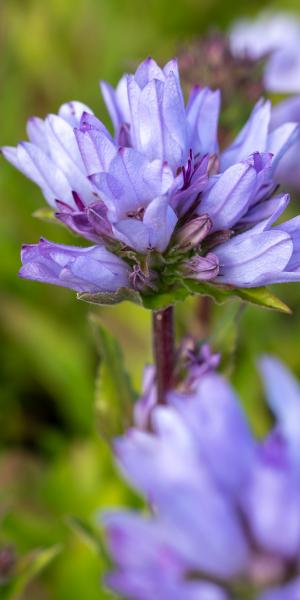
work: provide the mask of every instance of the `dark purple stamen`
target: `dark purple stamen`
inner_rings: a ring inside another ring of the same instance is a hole
[[[76,191],[72,191],[72,195],[75,203],[77,207],[80,211],[84,211],[85,210],[85,206],[80,197]]]

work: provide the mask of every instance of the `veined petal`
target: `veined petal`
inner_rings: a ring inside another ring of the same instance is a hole
[[[297,123],[287,122],[275,129],[268,135],[267,146],[267,151],[271,153],[276,156],[281,150],[285,148],[288,141],[291,136],[294,132],[297,127]]]
[[[134,75],[135,80],[141,89],[145,87],[149,81],[156,79],[158,80],[165,81],[165,77],[164,73],[153,58],[149,57],[140,64]]]
[[[162,107],[164,88],[163,82],[158,80],[151,80],[139,94],[138,105],[138,112],[136,116],[138,129],[135,142],[139,145],[139,149],[147,155],[152,160],[156,158],[165,159],[164,149],[164,139]],[[132,99],[132,91],[130,91],[130,99]]]
[[[250,207],[250,210],[244,215],[240,221],[240,223],[248,225],[253,225],[257,224],[261,231],[269,228],[281,215],[289,204],[290,198],[289,194],[279,194],[278,196],[262,201]]]
[[[110,116],[116,132],[117,133],[119,129],[123,122],[129,122],[129,108],[127,90],[127,76],[123,76],[115,90],[111,85],[104,81],[100,81],[100,87],[104,101]]]
[[[20,164],[19,164],[17,147],[8,146],[5,146],[1,147],[1,154],[5,157],[7,161],[11,163],[13,166],[22,171]]]
[[[208,153],[213,154],[218,152],[218,147],[217,132],[221,98],[219,90],[213,91],[208,88],[201,89],[196,86],[191,92],[186,111],[188,124],[190,129],[190,145],[195,155],[199,153],[204,154]]]
[[[220,175],[214,186],[209,189],[208,192],[203,192],[198,212],[200,214],[208,213],[213,223],[213,231],[232,227],[245,213],[249,206],[253,193],[257,175],[254,167],[246,161],[232,166]]]
[[[150,239],[149,241],[150,233],[148,227],[141,221],[137,219],[133,218],[129,218],[118,221],[113,227],[114,236],[128,246],[135,249],[137,252],[144,253],[150,248]]]
[[[131,148],[121,148],[117,153],[110,163],[108,173],[100,173],[90,176],[93,182],[103,195],[102,198],[106,205],[116,213],[110,217],[116,221],[128,217],[126,216],[135,217],[134,212],[145,208],[152,200],[166,191],[170,186],[173,181],[173,176],[171,171],[168,166],[157,160],[151,162],[142,154]]]
[[[106,136],[104,132],[97,129],[88,128],[90,129],[75,129],[74,131],[82,158],[88,175],[103,171],[107,171],[112,160],[116,153],[117,149],[113,142]]]
[[[162,109],[165,143],[165,152],[164,159],[175,169],[180,165],[184,164],[187,158],[188,149],[187,128],[186,119],[183,96],[178,80],[175,74],[171,71],[167,77],[165,83],[162,104]]]
[[[86,176],[85,169],[79,150],[75,135],[71,126],[63,119],[55,115],[49,115],[45,122],[48,141],[50,154],[53,160],[57,165],[61,165],[61,168],[69,182],[72,189],[78,193],[84,204],[88,204],[96,199],[90,182]]]
[[[246,158],[253,152],[265,152],[267,147],[267,139],[269,127],[271,111],[271,105],[269,101],[260,100],[254,108],[247,122],[234,141],[223,153],[221,159],[221,170],[223,171],[233,164]]]
[[[214,249],[214,253],[218,256],[220,264],[220,272],[216,282],[228,284],[238,287],[254,287],[282,281],[285,276],[284,272],[293,252],[293,244],[290,236],[284,232],[273,230],[260,233],[254,235],[249,232],[234,237],[230,240]]]
[[[43,119],[37,117],[33,117],[28,120],[26,128],[29,140],[34,144],[40,148],[47,154],[49,154],[49,145],[47,137],[45,122]]]
[[[64,173],[40,148],[29,142],[21,142],[17,148],[18,168],[28,177],[34,181],[42,190],[48,202],[51,206],[55,207],[55,200],[59,199],[74,207],[74,201],[72,196],[71,187]]]
[[[83,113],[87,112],[88,113],[93,114],[92,109],[83,103],[76,101],[71,101],[66,103],[61,106],[58,112],[59,117],[63,118],[72,128],[78,127]]]
[[[83,171],[83,165],[73,129],[64,119],[54,114],[49,114],[45,121],[45,129],[49,145],[52,158],[59,164],[61,165],[64,170],[69,170],[70,164],[73,169],[75,164],[81,171]]]
[[[300,268],[300,215],[290,220],[280,224],[276,226],[276,229],[283,231],[289,234],[292,240],[293,244],[293,252],[289,262],[286,269],[290,271],[296,270]]]
[[[175,76],[180,86],[180,79],[178,66],[178,62],[176,58],[172,58],[163,68],[163,73],[167,78],[171,71]]]
[[[85,248],[60,245],[42,239],[39,244],[25,245],[22,250],[22,265],[19,275],[24,278],[74,289],[79,292],[115,291],[120,287],[129,285],[129,269],[126,263],[108,251],[102,246],[94,246]]]
[[[281,126],[269,134],[268,139],[268,147],[272,153],[274,151],[274,159],[272,165],[272,170],[274,174],[274,179],[280,182],[280,177],[283,169],[284,171],[284,164],[282,168],[280,162],[284,160],[288,151],[298,146],[300,141],[300,124],[287,123]]]
[[[165,197],[160,197],[153,200],[147,207],[143,220],[144,225],[149,229],[149,241],[151,247],[163,253],[169,243],[172,234],[175,228],[177,221],[176,215],[172,208],[168,204],[168,199]]]

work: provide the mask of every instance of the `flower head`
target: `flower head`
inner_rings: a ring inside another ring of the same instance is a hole
[[[264,12],[255,20],[241,20],[234,25],[230,33],[231,48],[234,54],[254,59],[265,58],[266,62],[264,78],[265,88],[273,92],[296,93],[300,92],[300,61],[299,54],[300,32],[300,24],[295,15],[284,13],[274,13]]]
[[[244,127],[230,146],[220,154],[217,136],[220,94],[207,88],[194,87],[185,107],[176,61],[172,60],[162,69],[150,58],[138,67],[136,74],[124,76],[115,89],[102,82],[102,91],[115,128],[113,137],[87,106],[75,101],[62,105],[58,115],[49,115],[45,120],[34,118],[28,122],[29,142],[23,142],[15,148],[3,147],[5,157],[40,186],[49,204],[54,208],[56,217],[76,233],[116,256],[130,271],[128,286],[145,293],[170,290],[182,284],[183,279],[188,278],[237,287],[252,287],[281,281],[300,280],[300,262],[296,248],[298,243],[298,220],[276,227],[274,223],[289,202],[286,194],[273,195],[278,183],[278,171],[285,153],[299,135],[299,128],[293,121],[270,130],[271,107],[269,102],[258,102]],[[37,245],[34,252],[24,254],[27,266],[21,272],[29,278],[44,280],[40,266],[44,261],[44,245]],[[86,291],[93,287],[96,293],[103,290],[97,274]],[[85,255],[90,257],[95,251],[94,247]],[[69,254],[70,247],[60,250]]]
[[[139,600],[207,597],[219,600],[248,597],[258,600],[294,600],[300,593],[299,549],[300,545],[300,387],[280,362],[272,357],[264,357],[261,364],[269,405],[277,422],[265,440],[257,441],[251,432],[240,404],[229,384],[213,370],[213,362],[196,377],[189,380],[187,389],[170,391],[166,407],[151,406],[151,432],[134,428],[115,442],[116,457],[125,476],[145,496],[152,509],[147,517],[134,512],[110,511],[103,518],[108,537],[108,543],[117,568],[108,578],[108,585],[121,594]]]

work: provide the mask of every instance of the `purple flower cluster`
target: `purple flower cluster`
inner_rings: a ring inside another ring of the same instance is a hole
[[[233,53],[239,56],[247,56],[253,59],[265,58],[266,64],[264,79],[265,88],[270,91],[284,93],[300,93],[300,58],[299,54],[300,34],[300,23],[296,14],[263,12],[254,20],[242,20],[235,23],[230,32],[230,42]]]
[[[22,142],[15,148],[5,147],[1,150],[9,161],[40,186],[47,201],[54,210],[57,218],[75,232],[97,245],[88,248],[63,246],[43,241],[34,246],[24,246],[21,276],[89,292],[114,291],[125,286],[142,291],[164,289],[176,278],[189,278],[237,287],[253,287],[278,282],[300,280],[299,233],[299,217],[280,225],[273,225],[289,203],[288,194],[276,193],[285,154],[299,137],[299,128],[295,122],[285,122],[271,129],[271,106],[269,102],[259,101],[244,127],[230,146],[221,153],[218,146],[217,130],[221,95],[206,88],[194,88],[185,107],[182,94],[176,60],[172,60],[162,69],[150,57],[140,65],[134,75],[124,75],[115,89],[106,83],[101,84],[103,96],[114,125],[114,137],[89,108],[76,101],[63,105],[57,115],[50,115],[44,120],[35,117],[28,122],[28,142]]]
[[[293,94],[300,94],[300,22],[296,15],[276,13],[262,13],[257,20],[252,21],[246,20],[238,21],[233,27],[229,36],[232,52],[238,57],[248,57],[253,60],[264,59],[265,63],[264,70],[264,81],[265,89],[274,92]],[[300,189],[299,160],[300,145],[299,140],[288,149],[277,171],[277,180],[289,188]],[[289,98],[273,107],[270,125],[270,129],[273,130],[288,122],[300,122],[300,95]]]
[[[300,387],[283,365],[274,358],[264,357],[260,364],[270,408],[276,421],[272,431],[263,441],[257,441],[252,434],[240,404],[229,384],[213,370],[219,359],[205,347],[193,367],[193,377],[186,380],[186,389],[170,391],[166,406],[155,406],[155,389],[148,370],[146,393],[139,403],[139,419],[147,404],[151,415],[151,431],[135,427],[115,442],[115,453],[121,469],[131,484],[145,496],[151,508],[148,515],[116,510],[105,513],[103,519],[116,568],[107,578],[108,586],[123,596],[138,600],[233,600],[243,598],[259,600],[298,600],[300,594]]]

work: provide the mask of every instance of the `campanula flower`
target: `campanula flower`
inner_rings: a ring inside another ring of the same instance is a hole
[[[300,280],[300,259],[298,251],[298,220],[275,227],[275,223],[289,201],[287,194],[275,193],[278,182],[278,170],[287,151],[298,139],[300,127],[294,122],[287,122],[271,129],[271,106],[269,102],[258,102],[244,127],[230,146],[220,153],[217,132],[220,103],[220,94],[207,88],[194,87],[185,107],[176,61],[172,60],[162,69],[150,57],[140,65],[134,75],[125,75],[115,89],[102,82],[102,91],[115,128],[113,136],[88,107],[78,102],[64,104],[57,115],[50,115],[44,120],[35,117],[28,122],[29,142],[23,142],[15,148],[5,147],[1,150],[6,158],[39,185],[47,201],[54,210],[56,217],[75,233],[113,254],[130,272],[127,286],[143,293],[165,291],[188,279],[236,287],[254,287],[282,281]],[[40,266],[44,261],[44,245],[37,244],[30,253],[23,253],[27,263],[21,275],[49,282]],[[96,293],[106,291],[92,267],[89,272],[96,274],[83,291]],[[86,260],[96,252],[95,246],[86,251]],[[124,277],[120,275],[118,287],[124,287]],[[69,255],[70,246],[60,251]],[[117,290],[118,270],[113,286]]]
[[[300,33],[300,23],[296,16],[288,13],[274,13],[264,12],[255,20],[241,20],[234,25],[230,33],[230,40],[233,53],[239,56],[248,56],[252,59],[265,58],[264,84],[266,89],[272,92],[289,93],[300,93],[300,59],[299,55]]]
[[[247,597],[257,600],[295,600],[300,594],[300,569],[299,564],[300,528],[300,386],[279,360],[266,356],[260,363],[269,406],[276,423],[265,439],[258,441],[251,432],[246,417],[236,396],[228,382],[214,371],[216,364],[209,360],[199,376],[188,380],[188,386],[169,392],[166,406],[157,406],[155,402],[155,385],[148,372],[146,395],[152,394],[150,413],[151,430],[140,429],[138,424],[114,442],[116,457],[123,474],[136,489],[143,494],[150,507],[148,515],[119,510],[106,512],[103,517],[109,546],[116,568],[107,578],[108,586],[122,595],[139,600],[170,600],[182,598],[224,600]]]

